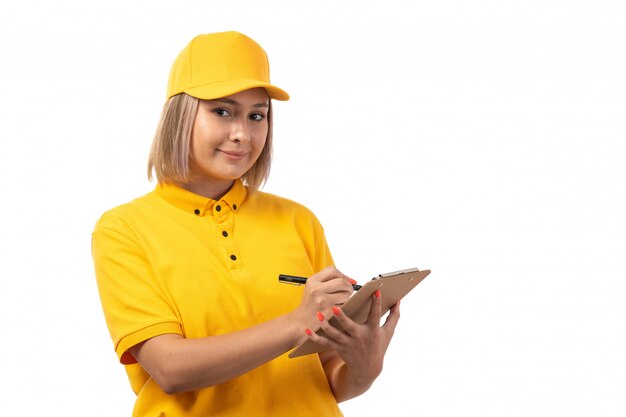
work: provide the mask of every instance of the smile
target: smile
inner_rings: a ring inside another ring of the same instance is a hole
[[[227,158],[233,160],[239,160],[245,158],[248,154],[247,152],[231,151],[227,151],[219,149],[216,149],[221,153]]]

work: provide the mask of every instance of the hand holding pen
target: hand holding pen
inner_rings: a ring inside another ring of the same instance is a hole
[[[302,332],[299,338],[298,344],[303,342],[306,337],[305,330],[319,328],[320,323],[332,317],[333,313],[332,308],[343,305],[350,297],[354,291],[354,286],[356,282],[339,271],[335,267],[331,266],[324,269],[304,280],[303,277],[285,276],[281,279],[279,277],[279,282],[297,285],[306,284],[304,290],[300,304],[291,314],[294,318]]]

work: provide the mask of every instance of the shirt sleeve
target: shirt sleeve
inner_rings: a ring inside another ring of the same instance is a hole
[[[122,364],[136,363],[135,359],[128,351],[132,346],[156,336],[169,333],[182,334],[182,327],[173,304],[168,298],[166,292],[155,276],[142,248],[132,229],[121,220],[109,217],[105,214],[98,222],[92,236],[92,252],[98,288],[107,325],[119,359]]]
[[[314,213],[307,209],[306,210],[308,217],[307,223],[308,223],[313,238],[312,241],[313,245],[309,251],[308,255],[315,272],[318,272],[326,267],[334,265],[334,263],[328,243],[326,239],[323,227]]]

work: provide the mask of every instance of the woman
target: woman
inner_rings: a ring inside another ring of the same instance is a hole
[[[337,403],[364,393],[382,370],[383,358],[399,318],[399,306],[395,306],[381,328],[379,294],[374,296],[368,322],[359,325],[343,315],[339,306],[351,296],[353,281],[335,268],[320,223],[310,211],[299,204],[257,190],[268,176],[271,159],[272,99],[288,100],[288,93],[269,83],[269,66],[265,52],[255,41],[235,31],[202,35],[194,38],[178,56],[170,73],[167,98],[149,158],[149,178],[155,172],[159,183],[153,192],[103,214],[93,233],[93,254],[97,280],[105,316],[120,362],[124,364],[137,398],[133,416],[341,416]],[[291,359],[285,354],[308,338],[327,348],[327,352]],[[303,288],[279,284],[276,277],[281,273],[311,277]],[[335,330],[327,321],[335,314],[345,331]],[[327,338],[314,333],[320,327],[326,331]]]

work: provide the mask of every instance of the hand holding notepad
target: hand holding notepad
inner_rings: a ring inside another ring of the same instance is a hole
[[[387,313],[391,307],[397,303],[426,277],[430,274],[430,270],[420,271],[416,268],[382,274],[363,285],[341,308],[342,312],[354,321],[358,323],[364,323],[367,319],[373,294],[379,289],[381,296],[381,316]],[[324,351],[326,349],[310,340],[307,340],[288,355],[292,358],[312,353]],[[341,329],[341,325],[335,317],[329,319],[329,324],[338,329]],[[318,329],[316,333],[321,336],[326,335],[322,329]]]

